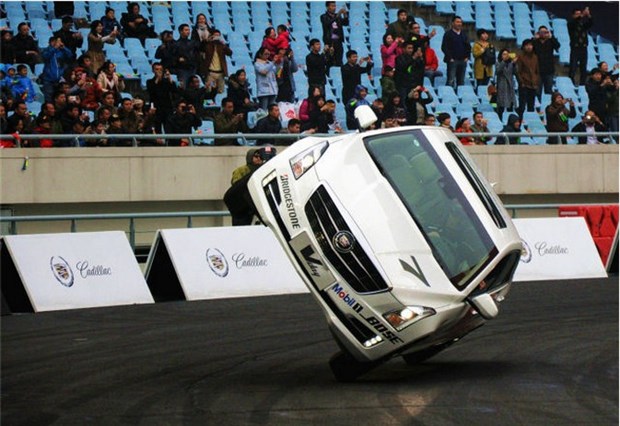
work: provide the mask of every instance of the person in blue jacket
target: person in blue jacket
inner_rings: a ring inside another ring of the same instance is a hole
[[[42,89],[46,102],[53,102],[53,96],[56,86],[61,80],[66,69],[73,57],[72,51],[65,47],[60,37],[56,36],[52,36],[49,40],[49,46],[42,51],[41,54],[44,60],[44,68],[40,78],[42,82]]]

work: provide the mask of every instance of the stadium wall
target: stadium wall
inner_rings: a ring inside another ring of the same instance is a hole
[[[24,216],[29,215],[163,212],[172,211],[211,211],[226,210],[221,198],[229,185],[232,170],[245,162],[246,147],[122,148],[8,149],[0,150],[0,202],[4,215]],[[585,203],[618,203],[619,181],[619,145],[587,145],[548,146],[472,146],[466,147],[490,182],[496,183],[495,190],[506,204]],[[20,223],[18,233],[68,232],[68,223]],[[126,222],[110,221],[106,223],[80,223],[78,231],[126,228]],[[151,229],[186,226],[187,220],[180,218],[163,220],[141,226]],[[229,224],[229,218],[195,218],[192,226],[220,226]],[[145,231],[147,235],[140,239],[139,243],[150,243],[152,235]]]

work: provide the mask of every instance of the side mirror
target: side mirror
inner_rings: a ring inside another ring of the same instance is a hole
[[[499,311],[497,305],[493,299],[489,294],[485,293],[469,299],[469,302],[484,319],[489,320],[494,318],[498,315]]]

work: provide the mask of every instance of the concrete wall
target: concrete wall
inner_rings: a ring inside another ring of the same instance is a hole
[[[245,162],[246,147],[194,147],[190,148],[77,148],[51,149],[0,149],[0,202],[5,216],[93,213],[122,213],[226,210],[221,198],[229,185],[232,170]],[[506,204],[581,203],[617,203],[619,186],[619,145],[571,146],[473,146],[467,148],[488,179],[496,184],[496,190]],[[159,228],[186,227],[187,218],[174,219],[142,220],[136,223],[138,244],[147,245],[151,243],[154,230]],[[65,232],[70,231],[70,222],[19,223],[19,233]],[[128,221],[80,222],[77,231],[112,229],[128,230]],[[194,226],[219,226],[231,223],[225,218],[194,219]],[[533,214],[540,216],[541,212],[524,212],[519,218]],[[25,156],[29,157],[27,169],[23,170]]]

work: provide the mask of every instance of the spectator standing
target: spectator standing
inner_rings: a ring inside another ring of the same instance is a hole
[[[345,40],[343,27],[349,25],[348,10],[344,7],[342,7],[336,12],[336,1],[325,1],[326,12],[320,16],[322,26],[323,40],[324,45],[333,50],[333,60],[328,66],[342,66],[343,45]]]
[[[607,117],[607,93],[613,89],[613,84],[610,77],[603,79],[603,75],[601,70],[595,67],[591,72],[585,86],[588,96],[589,102],[588,109],[593,111],[599,120],[602,117]]]
[[[15,50],[15,63],[24,63],[30,66],[31,70],[35,72],[35,64],[39,62],[40,60],[39,50],[37,42],[30,33],[30,28],[28,24],[23,22],[18,25],[18,33],[13,38],[13,46]]]
[[[487,85],[493,75],[493,66],[496,60],[496,54],[495,49],[489,40],[489,35],[487,31],[483,29],[477,31],[478,40],[473,44],[474,70],[474,77],[476,80],[476,86]]]
[[[157,36],[149,25],[149,20],[140,14],[140,8],[139,4],[135,2],[130,2],[127,7],[127,12],[122,14],[121,19],[121,24],[123,28],[123,34],[127,37],[139,38],[143,44],[146,38],[156,38]]]
[[[504,110],[513,111],[516,107],[515,83],[516,69],[515,61],[517,60],[516,55],[512,54],[506,49],[502,49],[499,53],[495,71],[496,91],[496,103],[497,105],[496,110],[499,118],[502,119]]]
[[[249,133],[250,131],[242,112],[235,112],[235,104],[231,98],[224,98],[221,103],[221,111],[215,116],[214,123],[214,130],[215,134],[222,134]],[[215,139],[215,146],[238,145],[238,139],[225,139]]]
[[[421,29],[420,24],[414,21],[409,21],[409,31],[406,40],[412,42],[414,46],[414,51],[420,47],[424,50],[430,45],[430,39],[436,35],[436,31],[434,28],[429,35],[421,35]]]
[[[413,18],[410,18],[407,10],[403,9],[399,9],[397,12],[397,20],[389,24],[387,30],[387,34],[390,34],[394,39],[399,38],[406,40],[408,36],[409,32],[409,27],[410,19],[414,22]]]
[[[445,32],[443,37],[441,50],[444,54],[444,60],[447,64],[447,70],[448,76],[447,81],[447,85],[451,86],[456,90],[458,86],[463,85],[465,76],[466,66],[468,60],[471,52],[471,47],[465,33],[462,29],[463,23],[461,17],[455,15],[451,22],[451,29]]]
[[[14,64],[16,61],[16,54],[15,47],[13,41],[13,33],[9,30],[3,28],[0,32],[0,63],[7,64]]]
[[[394,79],[402,99],[406,99],[411,90],[415,87],[423,85],[424,70],[425,64],[421,47],[414,51],[413,43],[409,42],[406,42],[404,51],[396,60],[395,76]]]
[[[560,43],[552,34],[546,26],[540,26],[534,38],[534,51],[538,58],[540,82],[538,90],[538,96],[541,98],[542,93],[551,94],[555,75],[555,63],[554,52],[560,49]]]
[[[74,62],[77,58],[76,54],[77,48],[81,48],[84,42],[83,38],[82,33],[76,31],[72,31],[73,23],[73,18],[70,16],[66,16],[62,18],[62,24],[61,28],[57,31],[52,34],[61,38],[65,46],[71,51],[72,55],[72,59]]]
[[[193,127],[199,127],[202,123],[201,119],[196,114],[195,106],[190,104],[183,100],[179,100],[176,105],[176,109],[174,113],[168,117],[164,125],[165,131],[168,134],[191,134],[193,131]],[[185,137],[180,139],[168,139],[168,146],[187,146],[191,144],[190,139]]]
[[[175,63],[174,48],[174,43],[173,34],[171,31],[165,30],[160,35],[162,43],[161,45],[157,47],[155,54],[155,58],[159,60],[164,69],[173,72]]]
[[[569,128],[569,118],[576,118],[576,113],[575,104],[572,99],[565,99],[560,92],[554,92],[551,97],[551,104],[547,106],[545,110],[546,118],[546,130],[549,132],[568,132]],[[561,137],[561,139],[555,136],[550,136],[547,140],[547,144],[557,144],[560,140],[562,145],[567,143],[566,137]],[[569,108],[565,107],[568,102]]]
[[[401,46],[404,41],[402,38],[394,38],[391,33],[386,33],[383,37],[383,43],[380,49],[381,53],[382,65],[382,75],[384,75],[387,67],[391,67],[392,69],[395,67],[396,59],[403,51]]]
[[[280,68],[276,75],[276,78],[278,86],[278,94],[275,102],[285,102],[294,103],[296,98],[295,92],[296,88],[293,74],[298,71],[299,68],[295,60],[293,51],[289,48],[281,48],[278,52],[277,58],[279,58],[280,64],[279,63]]]
[[[578,69],[580,74],[579,85],[584,85],[586,81],[587,68],[588,44],[588,30],[592,25],[592,18],[590,12],[589,7],[585,7],[583,11],[577,8],[573,9],[572,16],[572,20],[567,24],[570,40],[570,52],[569,75],[575,85],[577,82],[575,78]]]
[[[517,59],[517,74],[519,85],[519,106],[518,111],[521,119],[525,110],[534,111],[535,98],[539,87],[540,79],[538,72],[538,59],[534,51],[532,39],[528,39],[523,41],[521,48],[522,52]]]
[[[103,26],[103,31],[102,29],[101,35],[105,37],[109,35],[113,32],[116,32],[116,37],[119,39],[121,30],[121,25],[117,19],[116,20],[115,11],[113,8],[107,7],[104,12],[104,16],[102,16],[100,20]]]
[[[228,70],[226,56],[232,56],[233,52],[222,38],[221,33],[218,29],[212,29],[209,37],[206,42],[201,42],[200,49],[204,55],[204,60],[201,64],[201,73],[204,77],[205,85],[210,88],[214,89],[219,94],[224,93],[225,87],[225,80],[228,76]]]
[[[45,62],[44,68],[40,78],[42,82],[42,89],[44,96],[46,102],[51,102],[57,85],[60,81],[67,67],[72,55],[70,51],[64,45],[62,41],[59,37],[53,36],[49,38],[49,46],[42,51],[42,56]]]
[[[234,114],[242,113],[244,117],[244,120],[247,120],[247,113],[256,110],[258,106],[252,101],[252,97],[250,91],[250,86],[247,80],[247,72],[243,68],[236,71],[228,80],[228,89],[227,94],[229,99],[233,102],[234,108]]]
[[[199,43],[207,42],[211,34],[212,29],[208,22],[205,14],[199,13],[196,17],[196,23],[192,31],[191,38]]]
[[[280,111],[278,105],[275,103],[273,103],[268,106],[268,115],[260,119],[256,124],[254,129],[254,133],[261,134],[274,134],[278,133],[282,130],[282,126],[280,120]],[[276,139],[259,139],[256,141],[256,145],[275,145]]]
[[[578,144],[586,144],[591,145],[604,143],[604,141],[600,139],[593,133],[598,132],[605,132],[606,128],[594,111],[589,110],[584,115],[581,122],[574,126],[571,131],[574,133],[588,133],[588,135],[578,137]]]
[[[474,133],[490,133],[488,126],[488,121],[484,117],[483,112],[478,111],[473,114],[473,123],[471,128]],[[493,139],[486,136],[479,136],[473,138],[475,145],[485,145]]]
[[[172,50],[175,61],[174,69],[181,87],[185,87],[190,76],[195,75],[198,67],[199,49],[199,43],[190,38],[191,30],[188,24],[181,24],[178,29],[179,33],[179,39],[174,42]],[[217,71],[222,72],[222,65],[220,62],[220,69]],[[217,55],[213,54],[212,56],[212,60]],[[216,60],[219,60],[219,54]]]
[[[278,90],[276,76],[276,72],[279,70],[277,64],[269,60],[270,52],[267,48],[261,47],[255,56],[254,66],[255,70],[257,87],[257,97],[261,108],[266,111],[268,110],[270,104],[276,103],[275,102]]]
[[[306,57],[306,67],[308,82],[308,86],[319,85],[323,92],[326,81],[326,76],[329,69],[328,60],[326,54],[330,49],[334,50],[326,45],[322,53],[321,50],[321,45],[319,40],[315,38],[310,40],[309,45],[310,52]]]
[[[372,70],[373,64],[372,60],[369,56],[363,58],[362,57],[358,64],[358,53],[354,50],[349,50],[346,55],[348,61],[343,65],[341,67],[341,73],[343,85],[342,90],[342,100],[344,104],[350,99],[354,97],[356,91],[356,87],[361,84],[361,75],[365,73],[367,74],[369,79],[372,80]],[[366,66],[362,67],[365,62]]]
[[[97,81],[104,93],[109,92],[113,92],[117,105],[121,99],[120,93],[125,89],[124,79],[117,73],[115,64],[111,61],[107,60],[102,66],[97,75]]]
[[[155,76],[147,81],[147,89],[152,106],[156,108],[157,124],[159,128],[165,121],[168,116],[172,114],[173,110],[173,96],[178,90],[176,85],[172,80],[170,71],[164,69],[161,63],[155,63],[151,66]]]
[[[107,35],[103,36],[103,25],[101,21],[96,20],[91,23],[90,32],[88,35],[88,49],[87,54],[90,58],[91,62],[89,69],[95,74],[100,69],[106,60],[105,54],[103,50],[104,43],[113,44],[116,42],[116,36],[119,34],[118,31],[113,31]]]
[[[414,125],[421,125],[425,124],[425,118],[428,113],[427,105],[433,102],[433,98],[427,89],[421,86],[417,86],[409,92],[406,99],[407,119],[407,124]],[[427,96],[423,99],[422,97],[423,92]]]

